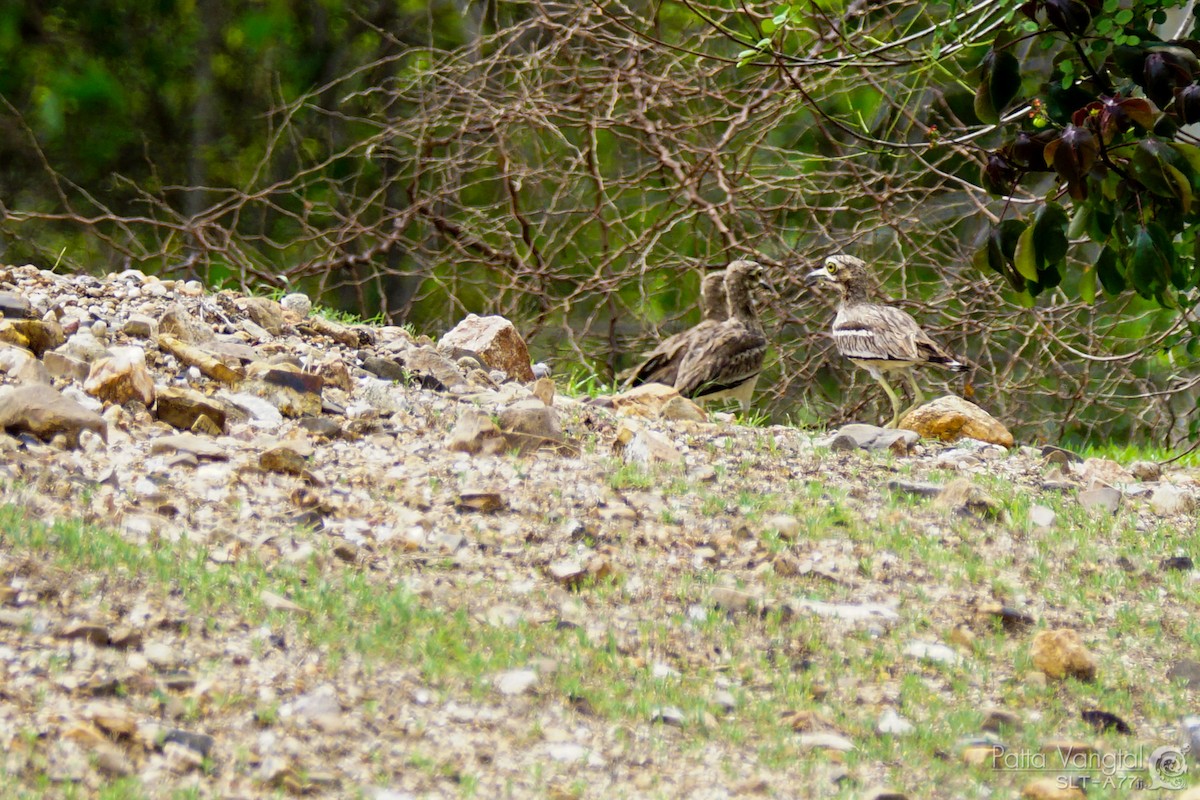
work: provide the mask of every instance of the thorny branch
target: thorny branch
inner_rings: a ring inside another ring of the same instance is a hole
[[[1198,384],[1182,366],[1151,358],[1173,333],[1170,321],[1126,298],[1087,305],[1058,292],[1034,309],[1021,308],[971,262],[987,224],[1002,209],[978,187],[977,150],[993,132],[985,127],[954,138],[956,104],[970,101],[970,86],[935,86],[932,76],[970,68],[953,42],[941,50],[942,71],[912,68],[930,62],[929,37],[947,28],[946,19],[917,23],[927,3],[856,3],[839,19],[812,17],[795,32],[808,46],[737,69],[742,13],[694,0],[670,8],[678,19],[689,7],[720,24],[661,23],[661,5],[597,0],[591,4],[519,0],[504,5],[507,23],[454,51],[415,48],[359,68],[272,113],[268,150],[248,184],[238,190],[203,188],[213,205],[193,217],[180,212],[187,187],[140,194],[138,210],[112,210],[43,163],[60,207],[49,212],[7,207],[0,216],[0,232],[36,251],[46,233],[85,229],[108,262],[75,263],[78,268],[139,268],[171,275],[259,286],[302,288],[371,317],[380,311],[434,335],[468,312],[506,314],[526,330],[535,356],[562,372],[583,369],[606,381],[657,338],[692,322],[700,271],[745,255],[771,266],[771,291],[760,299],[774,347],[758,399],[777,419],[819,424],[880,417],[884,402],[868,376],[835,358],[829,343],[830,298],[810,294],[801,274],[828,253],[848,250],[873,262],[881,288],[948,346],[979,366],[968,378],[978,402],[1014,425],[1025,440],[1132,426],[1163,441],[1183,436]],[[997,24],[993,3],[980,2],[960,10],[959,26],[976,39]],[[330,127],[340,131],[339,143],[316,155],[301,149]],[[921,377],[928,384],[948,379],[937,372]],[[31,137],[30,159],[41,157]]]

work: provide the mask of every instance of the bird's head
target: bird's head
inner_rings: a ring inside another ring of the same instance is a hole
[[[751,283],[761,279],[762,275],[762,266],[757,262],[752,260],[743,259],[734,261],[727,266],[726,271],[726,275],[736,275],[746,282]]]
[[[843,254],[835,254],[827,257],[823,263],[823,267],[809,273],[806,277],[806,283],[811,284],[826,282],[833,284],[843,291],[850,285],[862,285],[866,279],[866,265],[860,258]]]

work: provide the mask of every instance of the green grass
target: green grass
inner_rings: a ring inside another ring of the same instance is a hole
[[[1079,709],[1098,707],[1138,725],[1140,741],[1154,741],[1191,702],[1185,689],[1162,685],[1163,661],[1193,653],[1200,644],[1200,609],[1189,574],[1158,571],[1158,559],[1179,551],[1200,558],[1194,535],[1123,512],[1113,517],[1087,513],[1069,493],[1041,492],[993,476],[972,477],[1005,513],[1001,521],[936,509],[930,500],[883,488],[893,476],[944,483],[960,475],[946,470],[913,475],[908,461],[887,456],[820,456],[799,476],[762,484],[779,457],[769,436],[761,436],[739,453],[710,445],[731,467],[706,484],[693,482],[677,468],[647,469],[608,460],[608,489],[659,492],[672,509],[643,522],[670,529],[656,548],[626,530],[597,537],[619,548],[623,567],[613,579],[586,583],[575,591],[594,625],[576,628],[548,623],[487,624],[465,603],[413,595],[395,573],[347,567],[324,554],[302,563],[267,562],[245,555],[233,563],[216,563],[204,547],[190,542],[133,544],[111,531],[70,521],[43,526],[12,506],[0,506],[0,554],[56,567],[84,588],[113,581],[180,597],[195,616],[195,627],[216,638],[235,625],[286,631],[292,647],[319,654],[326,671],[355,658],[374,670],[405,663],[440,697],[493,702],[492,675],[551,657],[558,665],[540,680],[534,704],[575,706],[621,731],[638,731],[638,750],[663,763],[716,744],[754,757],[762,769],[819,777],[828,757],[799,751],[783,712],[820,713],[859,748],[845,755],[845,769],[921,795],[920,786],[938,786],[940,797],[1017,797],[1024,775],[961,765],[958,741],[978,734],[985,706],[1019,710],[1027,726],[1004,736],[1010,748],[1034,750],[1051,738],[1100,739],[1110,751],[1134,746],[1114,734],[1097,735],[1079,719]],[[1031,633],[1012,633],[974,618],[975,604],[986,597],[1033,608],[1044,624],[1079,628],[1100,661],[1097,683],[1029,681]],[[711,594],[733,576],[740,588],[777,601],[795,597],[847,604],[890,598],[900,604],[902,619],[888,626],[842,625],[772,604],[766,614],[718,610]],[[482,769],[415,749],[407,755],[410,769],[453,780],[461,797],[484,794]],[[240,716],[261,729],[279,725],[279,703],[230,691],[209,697],[206,713]],[[958,626],[974,632],[963,666],[918,663],[903,651],[912,641],[947,642]],[[909,737],[877,736],[873,728],[883,708],[892,708],[918,726]],[[795,541],[782,541],[765,523],[774,514],[792,514],[801,524]],[[1051,531],[1034,530],[1028,516],[1033,502],[1050,506],[1059,517]],[[310,612],[300,615],[270,610],[261,599],[265,590],[288,598]],[[678,707],[685,722],[679,729],[650,723],[655,708]],[[857,482],[823,479],[819,459],[834,460]],[[738,707],[724,715],[712,700],[716,686],[727,685]],[[425,576],[458,574],[453,559],[424,561]],[[553,608],[546,588],[535,588],[525,603]],[[775,559],[819,566],[802,573],[781,571]],[[1088,797],[1122,798],[1120,790],[1097,785]],[[861,786],[829,787],[828,796],[854,797]],[[628,589],[630,572],[653,591]],[[700,531],[688,527],[697,516],[712,524]],[[1121,555],[1137,567],[1127,571],[1114,562]],[[692,561],[699,546],[717,554]],[[610,622],[624,613],[625,628]]]

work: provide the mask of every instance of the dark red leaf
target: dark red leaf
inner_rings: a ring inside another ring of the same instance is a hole
[[[1006,196],[1012,193],[1013,185],[1020,176],[1020,172],[1001,151],[989,153],[982,175],[982,180],[985,187],[990,193],[1000,196]]]
[[[1174,109],[1184,124],[1188,124],[1200,121],[1200,84],[1193,83],[1176,91]]]
[[[1044,153],[1046,145],[1057,137],[1057,133],[1050,129],[1034,132],[1020,131],[1008,147],[1008,159],[1017,166],[1028,171],[1045,171],[1049,169]]]
[[[1086,32],[1091,23],[1092,15],[1091,4],[1078,0],[1045,0],[1044,5],[1047,18],[1051,24],[1063,31],[1080,36]]]
[[[1087,195],[1086,185],[1084,179],[1094,164],[1099,152],[1099,145],[1093,133],[1085,128],[1069,124],[1059,138],[1049,143],[1044,150],[1044,158],[1066,182],[1072,197],[1077,200],[1085,199]]]

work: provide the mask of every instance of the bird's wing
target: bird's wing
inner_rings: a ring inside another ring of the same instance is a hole
[[[642,362],[630,371],[624,385],[628,388],[648,383],[674,384],[680,365],[689,351],[707,338],[710,330],[720,324],[710,321],[702,321],[694,327],[672,335],[662,341],[648,354]]]
[[[716,327],[706,341],[691,350],[680,365],[674,387],[684,396],[695,397],[731,389],[758,375],[761,370],[768,343],[761,331],[755,330],[732,318]]]
[[[848,358],[868,360],[922,361],[916,338],[924,335],[915,320],[904,311],[892,307],[870,304],[861,304],[841,309],[836,316],[833,327],[833,338],[838,352]]]

